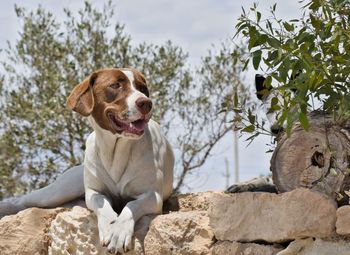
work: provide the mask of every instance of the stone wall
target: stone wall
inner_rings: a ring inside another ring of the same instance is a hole
[[[226,194],[215,192],[210,192],[180,195],[167,201],[164,206],[164,214],[156,216],[145,216],[135,225],[134,251],[127,254],[189,254],[276,255],[327,255],[331,254],[344,255],[350,255],[350,206],[344,206],[338,209],[335,202],[318,193],[303,189],[298,189],[284,194],[254,193]],[[43,209],[31,208],[12,216],[6,216],[0,220],[0,255],[12,254],[108,254],[104,247],[100,246],[99,242],[95,215],[85,208],[80,206],[76,206],[71,209],[62,208],[50,209]]]

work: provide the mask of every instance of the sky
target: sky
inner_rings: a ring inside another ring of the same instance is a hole
[[[211,47],[231,38],[235,32],[234,27],[242,11],[242,6],[247,10],[256,2],[263,15],[268,13],[270,6],[277,2],[277,15],[286,20],[300,17],[302,10],[298,0],[283,1],[279,0],[263,0],[259,1],[247,0],[125,0],[114,0],[118,21],[125,25],[125,32],[130,34],[135,44],[142,42],[161,44],[168,40],[182,47],[189,55],[190,65],[195,66],[199,64],[201,58]],[[187,183],[188,188],[184,188],[183,191],[194,191],[221,190],[225,188],[226,180],[224,174],[226,168],[225,159],[227,159],[230,171],[233,172],[233,134],[228,134],[215,148],[211,158],[200,171],[190,176]],[[84,5],[82,0],[62,0],[58,1],[48,0],[9,0],[0,2],[0,48],[6,47],[6,41],[14,42],[18,36],[19,24],[14,11],[14,4],[34,10],[39,4],[51,12],[60,20],[63,16],[63,8],[68,8],[75,12]],[[245,181],[260,175],[265,175],[269,173],[269,163],[271,155],[264,152],[270,148],[265,145],[271,143],[271,137],[261,136],[248,146],[243,137],[239,142],[239,159],[240,181]],[[244,82],[250,86],[254,86],[253,79],[255,73],[251,68],[244,75]],[[100,8],[105,1],[101,0],[93,0],[92,4]],[[229,181],[230,185],[234,182],[232,173]]]

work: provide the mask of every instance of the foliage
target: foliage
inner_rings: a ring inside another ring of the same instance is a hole
[[[66,109],[66,99],[72,88],[86,77],[93,70],[105,67],[119,67],[132,66],[144,73],[147,79],[155,105],[154,119],[158,121],[176,149],[177,162],[176,167],[177,182],[175,186],[177,192],[183,184],[187,174],[203,165],[209,156],[214,145],[232,128],[229,111],[219,114],[222,104],[229,104],[232,91],[244,92],[245,88],[238,82],[239,68],[235,68],[236,57],[231,56],[227,47],[223,46],[217,54],[210,52],[203,60],[203,65],[195,72],[187,66],[188,58],[181,48],[168,42],[161,46],[144,43],[135,45],[124,31],[124,27],[118,23],[111,23],[116,19],[111,2],[107,3],[103,10],[98,10],[86,1],[85,6],[76,15],[65,9],[65,22],[58,22],[52,14],[41,7],[29,12],[22,8],[16,6],[15,11],[22,26],[19,39],[13,46],[10,42],[4,52],[5,56],[2,65],[3,76],[1,80],[0,129],[0,177],[0,198],[22,193],[45,185],[66,169],[82,162],[85,139],[91,130],[85,119]]]
[[[267,78],[265,82],[265,87],[271,87],[283,96],[272,98],[269,111],[280,111],[277,122],[281,125],[287,123],[287,131],[290,131],[293,122],[299,120],[304,128],[308,129],[308,121],[307,114],[308,108],[316,109],[314,102],[321,102],[322,110],[334,116],[335,121],[342,122],[350,117],[350,39],[350,2],[345,0],[312,0],[308,1],[302,1],[304,13],[300,18],[287,21],[276,17],[276,4],[271,7],[271,15],[264,20],[255,3],[248,13],[244,10],[236,26],[236,36],[246,38],[250,55],[245,61],[245,67],[251,62],[255,69],[263,73]],[[254,115],[250,113],[252,117],[245,123],[249,128],[243,131],[250,132],[255,136],[261,132],[261,123],[258,123]],[[249,116],[249,114],[237,113],[241,115]]]
[[[177,192],[183,184],[184,178],[195,169],[203,165],[210,156],[210,153],[215,145],[229,132],[233,130],[233,114],[225,109],[232,108],[233,95],[238,94],[249,102],[249,94],[247,88],[242,84],[238,78],[242,67],[237,64],[237,55],[231,55],[232,50],[223,44],[221,48],[215,53],[209,51],[207,56],[203,57],[201,66],[193,75],[194,78],[190,81],[189,85],[191,89],[182,94],[184,100],[178,100],[176,106],[180,119],[179,124],[185,128],[177,130],[177,140],[176,144],[180,145],[179,150],[179,155],[182,170],[176,176],[178,180],[173,191]],[[235,51],[239,52],[240,48]]]

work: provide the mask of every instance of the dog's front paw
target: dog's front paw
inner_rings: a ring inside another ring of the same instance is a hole
[[[107,248],[108,252],[114,254],[127,252],[127,251],[131,250],[132,246],[132,238],[134,230],[134,221],[131,219],[123,219],[119,217],[109,225],[110,230],[108,236],[108,244]]]
[[[132,237],[134,230],[134,224],[135,226],[134,220],[130,217],[125,216],[121,214],[119,217],[116,215],[111,215],[98,218],[98,226],[99,232],[100,242],[102,246],[107,247],[108,252],[112,254],[118,254],[126,252],[132,249]]]
[[[98,222],[98,227],[100,243],[102,246],[106,246],[110,243],[111,237],[111,232],[110,228],[111,222],[115,221],[111,219],[99,219]]]

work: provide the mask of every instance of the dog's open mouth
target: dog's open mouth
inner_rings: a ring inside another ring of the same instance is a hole
[[[148,121],[146,119],[142,118],[132,122],[125,122],[120,120],[112,113],[108,113],[107,115],[109,119],[112,129],[119,133],[125,132],[130,134],[134,134],[139,136],[143,134],[145,127]]]

